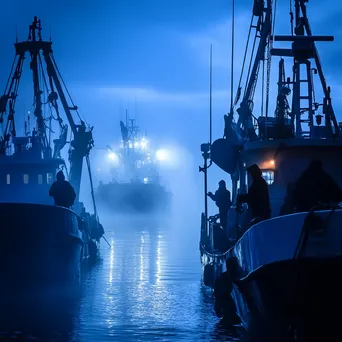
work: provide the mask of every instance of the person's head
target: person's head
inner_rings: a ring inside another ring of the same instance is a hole
[[[62,170],[58,171],[58,172],[56,176],[57,181],[61,181],[65,180],[65,178],[64,174]]]
[[[259,178],[262,177],[262,172],[260,168],[259,169],[258,165],[254,164],[250,166],[246,169],[249,174],[252,178],[254,180]]]
[[[221,188],[225,189],[226,187],[226,182],[223,180],[222,179],[219,183],[219,188]]]

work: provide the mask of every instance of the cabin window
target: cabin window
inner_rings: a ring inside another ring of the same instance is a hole
[[[23,180],[24,184],[28,184],[29,182],[29,175],[28,174],[24,174],[23,176]]]
[[[9,185],[10,183],[10,178],[11,180],[10,174],[7,174],[6,177],[6,184]]]
[[[43,175],[42,174],[38,174],[38,184],[43,184]]]
[[[53,182],[53,174],[51,173],[47,173],[47,184],[52,184]]]
[[[270,185],[274,183],[274,170],[264,170],[263,172],[262,170],[262,175],[266,182]]]

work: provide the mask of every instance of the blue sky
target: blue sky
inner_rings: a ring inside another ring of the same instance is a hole
[[[185,181],[192,184],[196,191],[195,196],[201,198],[202,180],[197,168],[201,161],[200,144],[208,139],[209,85],[209,47],[213,43],[214,137],[221,137],[223,130],[223,116],[229,109],[231,0],[208,0],[139,0],[60,1],[52,3],[40,1],[16,1],[5,3],[0,22],[0,38],[2,49],[0,57],[0,78],[5,85],[13,57],[16,29],[20,39],[26,39],[28,26],[35,14],[42,19],[43,37],[49,39],[51,28],[55,58],[76,104],[89,123],[95,126],[94,134],[97,147],[114,143],[119,136],[118,120],[122,119],[126,108],[139,119],[142,128],[146,129],[151,137],[165,145],[177,145],[188,159],[187,168],[182,174]],[[339,0],[331,0],[328,6],[321,1],[311,0],[308,7],[313,32],[317,34],[335,34],[335,42],[319,44],[324,69],[329,83],[332,87],[336,112],[342,111],[341,86],[342,73],[340,63],[342,55],[342,29],[341,25],[342,5]],[[235,81],[239,73],[253,2],[249,0],[236,1],[236,60]],[[288,1],[278,1],[276,33],[289,33]],[[217,181],[224,176],[214,165],[210,177],[210,188],[216,187]],[[31,106],[31,98],[27,97],[18,110],[24,111]],[[26,96],[31,83],[21,84]]]

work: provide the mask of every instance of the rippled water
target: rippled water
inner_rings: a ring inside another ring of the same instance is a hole
[[[53,303],[47,299],[23,309],[22,303],[12,306],[4,322],[2,318],[2,331],[0,335],[0,341],[9,340],[74,341],[197,341],[228,341],[239,340],[233,334],[222,329],[213,311],[211,292],[201,284],[201,268],[198,247],[198,230],[193,223],[183,220],[179,222],[151,219],[106,218],[106,238],[113,247],[109,249],[105,242],[101,242],[101,257],[98,263],[84,274],[82,282],[82,290],[78,300]]]

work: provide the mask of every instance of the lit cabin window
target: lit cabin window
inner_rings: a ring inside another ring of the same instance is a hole
[[[266,171],[262,171],[262,175],[266,182],[270,185],[274,183],[274,171],[272,170],[268,170]]]
[[[9,185],[10,183],[10,178],[11,180],[10,174],[7,174],[6,177],[6,184]]]
[[[47,184],[52,184],[53,182],[53,174],[51,173],[47,173]]]
[[[43,184],[43,175],[42,174],[38,174],[38,184]]]
[[[24,174],[23,176],[23,180],[24,184],[28,184],[29,182],[29,175],[28,174]]]

